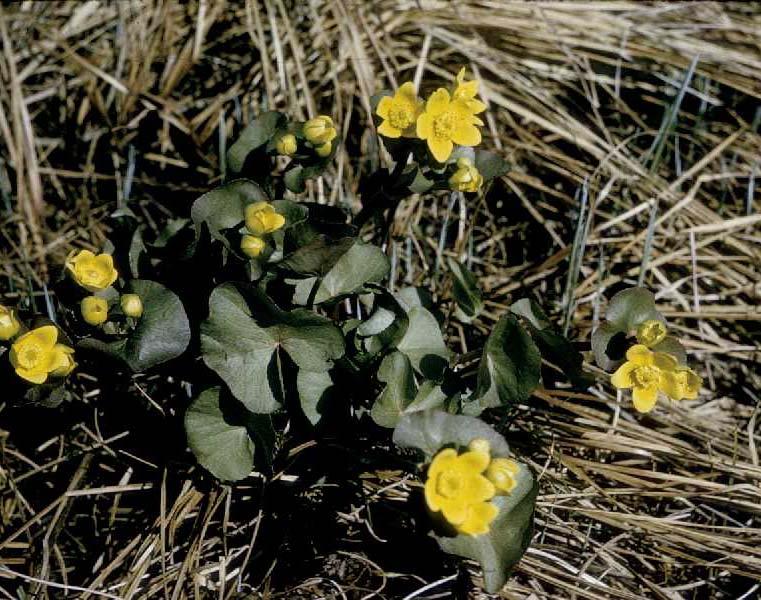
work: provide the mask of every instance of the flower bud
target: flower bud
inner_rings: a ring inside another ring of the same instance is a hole
[[[142,300],[140,296],[136,294],[123,294],[120,299],[120,304],[123,312],[127,317],[139,318],[142,316],[144,308]]]
[[[667,335],[667,329],[664,323],[656,319],[652,319],[643,322],[637,327],[636,336],[638,342],[646,346],[651,347],[656,345],[662,341]]]
[[[9,340],[17,335],[20,329],[21,325],[15,315],[15,311],[4,306],[0,305],[0,341],[5,341]]]
[[[483,177],[469,158],[463,157],[457,160],[457,169],[450,178],[449,182],[451,189],[461,192],[476,192],[481,188],[483,181]]]
[[[246,227],[250,232],[259,236],[271,233],[281,228],[285,225],[285,217],[275,211],[275,208],[270,204],[264,201],[260,201],[249,205],[244,209]]]
[[[520,470],[519,465],[513,460],[505,458],[495,458],[490,463],[486,470],[485,474],[487,478],[494,485],[498,492],[505,494],[510,492],[515,488],[516,484],[515,478]]]
[[[297,150],[297,142],[296,137],[292,134],[284,134],[279,137],[276,142],[275,145],[278,154],[286,156],[292,156]]]
[[[95,326],[103,324],[108,318],[108,302],[103,298],[95,296],[89,296],[82,299],[80,307],[82,316],[88,324]]]
[[[332,142],[326,142],[326,143],[316,147],[315,151],[318,156],[322,158],[327,158],[331,154],[332,150]]]
[[[482,452],[490,455],[490,443],[484,439],[478,438],[473,440],[472,440],[468,446],[468,449],[472,451]]]
[[[255,258],[259,256],[266,246],[264,240],[258,237],[251,235],[242,235],[240,246],[242,252],[249,257]]]
[[[307,141],[316,146],[324,144],[331,141],[338,135],[332,120],[329,116],[321,115],[309,120],[303,125],[303,134]]]

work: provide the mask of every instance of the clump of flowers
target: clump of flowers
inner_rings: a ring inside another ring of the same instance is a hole
[[[308,143],[314,148],[317,155],[323,158],[329,156],[332,150],[332,142],[337,136],[337,131],[331,117],[326,115],[321,115],[307,121],[303,127],[303,134]]]
[[[376,108],[376,115],[383,119],[378,128],[378,133],[388,138],[408,137],[423,140],[431,154],[437,162],[444,163],[450,158],[456,146],[474,147],[481,143],[481,134],[478,127],[484,124],[477,115],[485,110],[486,105],[476,98],[478,91],[478,80],[466,81],[464,78],[465,72],[462,68],[456,78],[457,85],[451,93],[445,88],[438,88],[424,101],[418,98],[412,82],[404,83],[393,96],[383,96]]]
[[[435,513],[440,512],[444,518],[458,533],[476,536],[487,533],[493,520],[497,517],[499,509],[491,500],[497,495],[510,493],[515,487],[519,466],[515,461],[505,458],[492,458],[488,441],[477,438],[470,443],[467,450],[461,454],[452,448],[445,448],[435,455],[428,469],[424,490],[426,503],[429,509]]]
[[[282,228],[286,222],[285,217],[277,212],[271,203],[261,201],[249,205],[244,209],[246,230],[250,233],[246,233],[241,237],[240,249],[246,255],[252,258],[257,258],[266,249],[266,243],[262,236],[269,235]]]
[[[618,293],[609,303],[608,314],[613,314],[613,320],[604,322],[593,334],[592,344],[598,364],[605,366],[609,363],[617,369],[611,375],[611,384],[618,389],[631,389],[634,407],[638,412],[646,413],[652,410],[656,404],[659,396],[664,396],[673,400],[696,399],[702,384],[702,378],[685,364],[686,358],[684,350],[676,339],[670,336],[664,319],[656,309],[653,294],[641,288],[631,288]],[[633,334],[636,341],[625,351],[625,359],[612,362],[608,354],[613,337],[617,335],[627,336]]]

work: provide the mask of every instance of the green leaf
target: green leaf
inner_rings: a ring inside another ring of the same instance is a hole
[[[643,322],[651,319],[665,321],[656,308],[654,295],[648,289],[635,287],[620,291],[611,298],[606,311],[605,319],[616,326],[621,331],[628,332],[634,329]]]
[[[394,352],[384,358],[378,370],[378,380],[387,384],[374,403],[370,414],[375,423],[383,427],[391,428],[395,427],[401,415],[407,406],[411,404],[416,394],[416,387],[411,364],[409,358],[400,352]]]
[[[449,356],[438,321],[431,312],[421,306],[414,306],[407,313],[409,322],[406,332],[397,345],[397,349],[408,357],[415,369],[429,379],[435,379],[441,376],[449,361]]]
[[[388,259],[381,249],[375,246],[356,241],[336,262],[321,280],[313,300],[314,304],[320,304],[327,301],[334,300],[359,291],[368,283],[377,283],[386,277],[390,269],[390,265]],[[306,305],[313,287],[318,279],[308,278],[299,282],[296,287],[293,301],[297,304]]]
[[[479,418],[461,415],[453,415],[440,410],[428,410],[406,413],[400,418],[393,434],[393,442],[402,447],[410,447],[415,448],[423,452],[429,461],[443,446],[465,447],[474,439],[485,439],[490,443],[492,456],[510,456],[509,446],[503,437]]]
[[[135,293],[141,297],[144,307],[143,315],[138,319],[135,328],[123,339],[108,343],[91,338],[80,341],[80,346],[101,351],[124,361],[135,372],[141,372],[178,357],[186,350],[191,338],[190,324],[180,299],[172,292],[159,283],[147,280],[130,280],[125,289],[125,293]]]
[[[506,314],[499,321],[486,342],[478,370],[476,390],[474,396],[483,407],[496,407],[525,401],[538,385],[540,377],[541,357],[537,348],[530,336],[520,325],[514,315]]]
[[[601,324],[598,328],[594,330],[591,339],[591,345],[596,362],[599,367],[605,370],[615,369],[624,361],[625,353],[628,347],[626,332],[615,325],[606,321]]]
[[[335,387],[331,378],[328,372],[314,372],[299,370],[297,377],[297,388],[302,409],[305,415],[312,425],[316,425],[320,420],[325,410],[325,404],[329,402],[331,397],[335,392]]]
[[[448,258],[448,265],[452,274],[453,286],[453,296],[459,310],[459,315],[463,321],[469,322],[478,316],[483,308],[483,299],[475,276],[462,264],[450,258]]]
[[[268,197],[261,187],[252,181],[244,179],[238,179],[214,189],[199,197],[193,204],[191,208],[191,217],[196,229],[196,239],[200,236],[203,223],[207,226],[212,239],[222,242],[226,247],[230,247],[229,243],[222,233],[225,230],[237,227],[244,221],[244,209],[248,204],[260,201],[267,201]]]
[[[443,407],[450,398],[443,390],[441,386],[430,380],[426,380],[422,382],[412,403],[407,406],[404,412],[409,413],[422,411],[426,411]]]
[[[587,388],[593,380],[583,372],[583,356],[576,349],[570,340],[558,332],[537,303],[530,299],[525,298],[517,301],[511,305],[510,310],[515,314],[524,318],[528,323],[529,330],[543,357],[550,362],[559,367],[575,387]]]
[[[659,343],[652,347],[652,351],[666,353],[672,355],[680,365],[687,365],[687,357],[685,349],[679,341],[674,336],[667,336]]]
[[[495,497],[492,501],[499,509],[498,517],[492,522],[488,533],[479,536],[459,535],[452,537],[434,536],[445,552],[476,561],[482,566],[485,590],[489,593],[497,593],[505,584],[513,567],[517,564],[530,544],[533,532],[533,518],[538,486],[533,476],[527,466],[520,463],[520,470],[516,478],[517,485],[509,495]]]
[[[334,361],[342,356],[344,351],[343,336],[330,320],[303,309],[288,312],[281,310],[260,292],[254,290],[249,304],[233,284],[227,283],[217,287],[211,294],[209,318],[201,325],[201,348],[204,362],[220,375],[235,396],[253,413],[268,413],[277,410],[282,402],[282,392],[276,354],[280,350],[285,351],[300,369],[321,373],[330,369]]]
[[[310,241],[284,258],[278,265],[281,268],[296,274],[321,277],[327,274],[340,258],[351,248],[355,241],[354,237],[345,237],[336,240],[322,234],[318,234]]]
[[[184,421],[189,446],[200,464],[218,478],[223,480],[234,481],[246,478],[253,468],[255,447],[243,420],[231,410],[224,410],[219,387],[205,390],[192,402],[186,413]]]
[[[246,159],[251,152],[267,144],[279,130],[285,127],[286,118],[280,112],[270,111],[260,115],[243,130],[237,140],[229,149],[227,153],[227,165],[234,172],[240,172],[243,168]]]
[[[481,149],[477,149],[475,155],[475,165],[478,170],[486,182],[497,177],[504,175],[508,170],[507,163],[498,155]]]
[[[373,312],[370,317],[358,325],[357,332],[362,344],[362,348],[372,357],[391,348],[395,348],[404,336],[409,326],[409,319],[405,310],[393,295],[382,288],[375,288]]]

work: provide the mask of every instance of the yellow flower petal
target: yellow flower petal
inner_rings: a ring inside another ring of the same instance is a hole
[[[482,138],[479,130],[473,124],[465,122],[460,122],[454,129],[452,133],[452,141],[459,145],[468,146],[475,146],[481,143]]]
[[[435,116],[447,110],[450,103],[450,96],[448,91],[442,87],[433,92],[427,101],[425,111],[433,116]]]
[[[481,473],[486,469],[490,461],[490,456],[489,452],[477,449],[473,449],[466,452],[459,456],[458,461],[458,467],[479,473]]]
[[[459,498],[455,499],[447,499],[442,502],[441,510],[446,520],[453,525],[457,526],[465,521],[468,515],[468,504]]]
[[[491,522],[497,517],[499,510],[492,502],[484,502],[472,505],[469,509],[467,517],[463,523],[457,528],[460,533],[475,536],[488,533]]]
[[[434,157],[437,161],[442,163],[446,161],[452,153],[454,145],[452,140],[429,137],[427,140],[428,147]]]
[[[35,384],[42,384],[47,380],[48,372],[43,369],[28,370],[20,368],[16,368],[15,371],[19,377],[25,380]]]
[[[436,481],[433,477],[426,480],[424,488],[424,495],[427,506],[431,511],[436,512],[441,509],[440,496],[436,490]]]
[[[611,382],[616,388],[623,389],[631,388],[634,384],[631,377],[631,372],[638,366],[632,362],[626,362],[618,368],[611,377]]]
[[[392,126],[388,120],[385,120],[379,125],[378,129],[378,133],[386,137],[391,138],[398,138],[402,136],[402,131]]]
[[[56,344],[58,337],[58,331],[56,327],[52,325],[46,325],[33,330],[18,340],[19,342],[28,336],[32,337],[45,349],[52,349]]]
[[[452,468],[456,461],[457,457],[457,451],[451,448],[447,448],[442,450],[435,456],[428,469],[427,475],[429,478],[433,478],[441,472],[446,469]]]
[[[680,400],[684,397],[675,373],[671,371],[662,371],[658,388],[673,400]]]
[[[432,117],[429,113],[424,113],[419,116],[417,120],[416,125],[417,136],[422,139],[427,139],[432,136],[433,130],[433,126]]]
[[[417,102],[417,96],[413,82],[406,82],[399,88],[397,93],[399,96],[406,97],[409,101],[413,102]]]
[[[481,475],[472,475],[466,479],[466,488],[462,494],[462,498],[469,503],[482,502],[493,498],[496,493],[496,489],[493,483],[485,477]]]
[[[641,344],[636,344],[627,349],[626,356],[627,360],[634,362],[637,366],[643,366],[652,364],[652,352],[645,346]]]
[[[658,390],[656,385],[648,388],[634,388],[633,393],[633,402],[637,412],[644,413],[650,412],[655,405],[657,398]]]
[[[388,96],[383,96],[380,100],[376,108],[376,115],[383,119],[387,119],[389,115],[389,112],[393,103],[392,101],[392,97]]]

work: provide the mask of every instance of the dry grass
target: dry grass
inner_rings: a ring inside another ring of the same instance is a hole
[[[397,282],[428,285],[446,301],[442,254],[465,255],[482,278],[489,309],[476,331],[451,323],[452,343],[468,353],[514,298],[533,294],[583,343],[604,309],[604,299],[619,287],[643,282],[653,290],[707,380],[701,400],[661,406],[647,417],[636,415],[603,378],[585,394],[549,388],[503,419],[511,441],[532,461],[542,480],[534,543],[501,598],[756,598],[761,588],[761,470],[758,453],[761,212],[755,185],[761,153],[761,7],[754,3],[524,3],[493,0],[427,1],[268,0],[173,2],[127,0],[120,2],[26,2],[0,7],[0,165],[2,290],[7,302],[26,289],[38,293],[71,245],[99,246],[109,234],[102,217],[126,201],[153,228],[171,215],[187,215],[191,200],[221,177],[220,156],[241,125],[265,106],[304,116],[327,110],[343,125],[347,140],[331,173],[309,189],[311,198],[358,209],[357,182],[381,160],[367,109],[373,91],[412,78],[430,86],[450,79],[462,63],[479,75],[489,106],[487,143],[503,152],[512,168],[483,204],[471,205],[444,197],[410,199],[400,208],[388,248]],[[461,571],[415,537],[404,500],[416,487],[379,443],[371,461],[354,466],[362,485],[337,487],[343,472],[312,481],[309,465],[318,460],[340,465],[346,450],[318,451],[312,443],[292,449],[267,487],[256,476],[233,488],[215,486],[194,469],[190,457],[166,446],[183,446],[176,417],[187,401],[180,384],[145,375],[114,383],[79,374],[75,400],[54,411],[17,406],[14,398],[3,398],[0,524],[0,594],[5,597],[88,598],[440,598],[469,593],[476,570]]]

